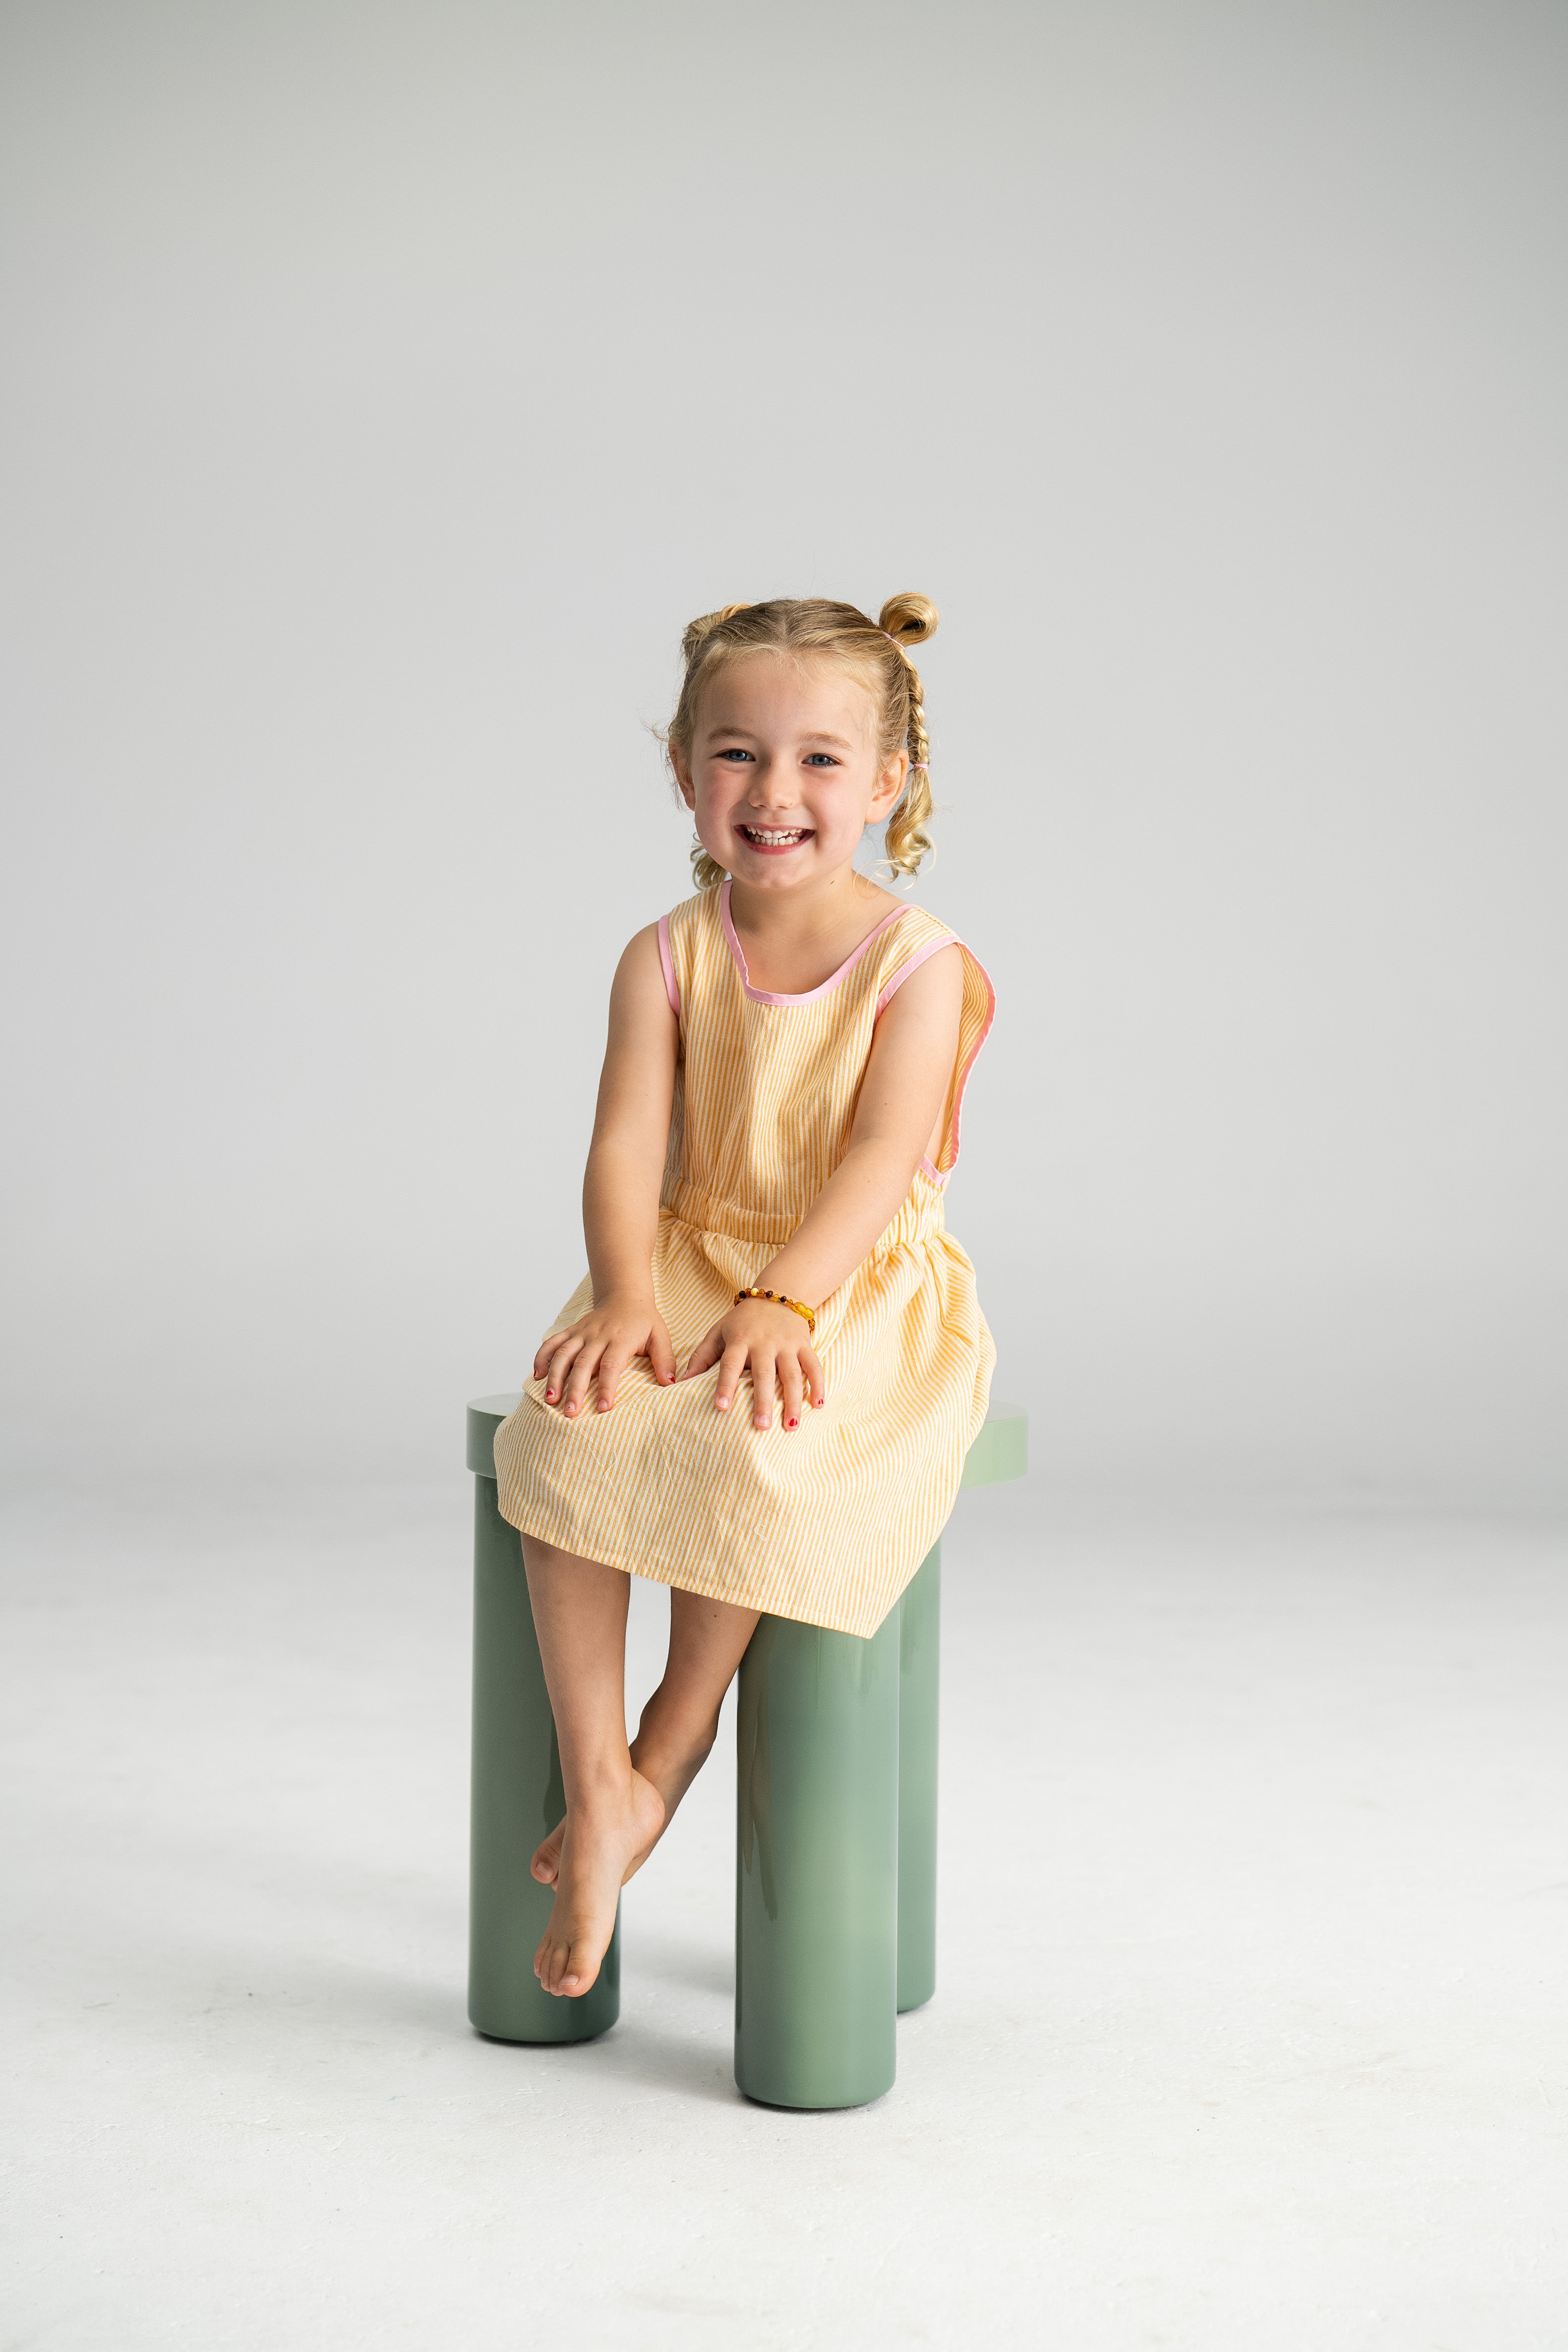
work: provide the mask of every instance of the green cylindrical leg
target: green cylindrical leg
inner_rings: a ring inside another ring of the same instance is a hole
[[[476,1476],[474,1674],[471,1832],[469,2019],[481,2034],[512,2042],[561,2043],[593,2038],[616,2022],[619,2007],[620,1919],[598,1978],[587,1994],[567,2000],[544,1993],[532,1972],[532,1958],[550,1915],[553,1892],[532,1879],[529,1866],[534,1848],[565,1811],[559,1754],[531,1612],[519,1535],[499,1513],[496,1480]]]
[[[868,1641],[770,1616],[761,1620],[740,1670],[735,2074],[742,2093],[773,2105],[806,2110],[865,2105],[889,2090],[895,2077],[898,1967],[899,1611]]]
[[[921,2006],[933,1996],[936,1978],[936,1905],[941,1547],[935,1546],[901,1597],[899,1751],[898,1899],[898,2008],[900,2012]]]

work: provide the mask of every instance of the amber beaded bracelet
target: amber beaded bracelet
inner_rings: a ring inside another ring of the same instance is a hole
[[[754,1286],[737,1292],[734,1303],[738,1304],[749,1298],[762,1298],[785,1306],[805,1320],[811,1334],[815,1339],[816,1314],[812,1307],[772,1290]]]

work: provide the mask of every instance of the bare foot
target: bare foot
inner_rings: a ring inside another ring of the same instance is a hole
[[[656,1789],[663,1803],[663,1815],[655,1832],[631,1860],[624,1874],[628,1880],[646,1862],[710,1751],[716,1733],[716,1726],[696,1746],[672,1751],[660,1746],[656,1736],[640,1730],[629,1751],[634,1770]],[[553,1885],[558,1880],[566,1822],[564,1818],[537,1848],[531,1862],[531,1873],[538,1883]]]
[[[564,1816],[536,1849],[531,1862],[531,1874],[540,1884],[553,1885],[558,1877],[562,1846],[567,1822]]]
[[[595,1792],[592,1800],[569,1810],[563,1825],[554,1905],[534,1959],[535,1973],[545,1991],[564,1997],[580,1997],[593,1986],[613,1934],[620,1886],[657,1840],[663,1819],[663,1803],[655,1786],[634,1769],[624,1787]]]

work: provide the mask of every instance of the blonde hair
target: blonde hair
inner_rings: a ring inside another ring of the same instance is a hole
[[[921,594],[908,593],[889,599],[875,624],[856,607],[827,599],[776,599],[759,604],[730,605],[692,621],[682,636],[685,673],[676,711],[665,736],[668,747],[689,765],[700,692],[724,662],[754,652],[832,657],[853,668],[873,693],[879,710],[878,751],[884,766],[901,747],[907,749],[910,764],[903,792],[887,821],[885,856],[895,874],[913,877],[932,845],[924,828],[932,813],[922,683],[905,648],[929,640],[939,625],[938,608]],[[726,872],[698,843],[690,855],[698,888],[713,887]]]

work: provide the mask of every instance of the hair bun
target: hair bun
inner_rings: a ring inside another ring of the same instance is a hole
[[[938,609],[930,599],[915,592],[906,592],[891,597],[884,604],[879,616],[878,626],[902,646],[917,645],[927,641],[936,633],[940,620]]]

